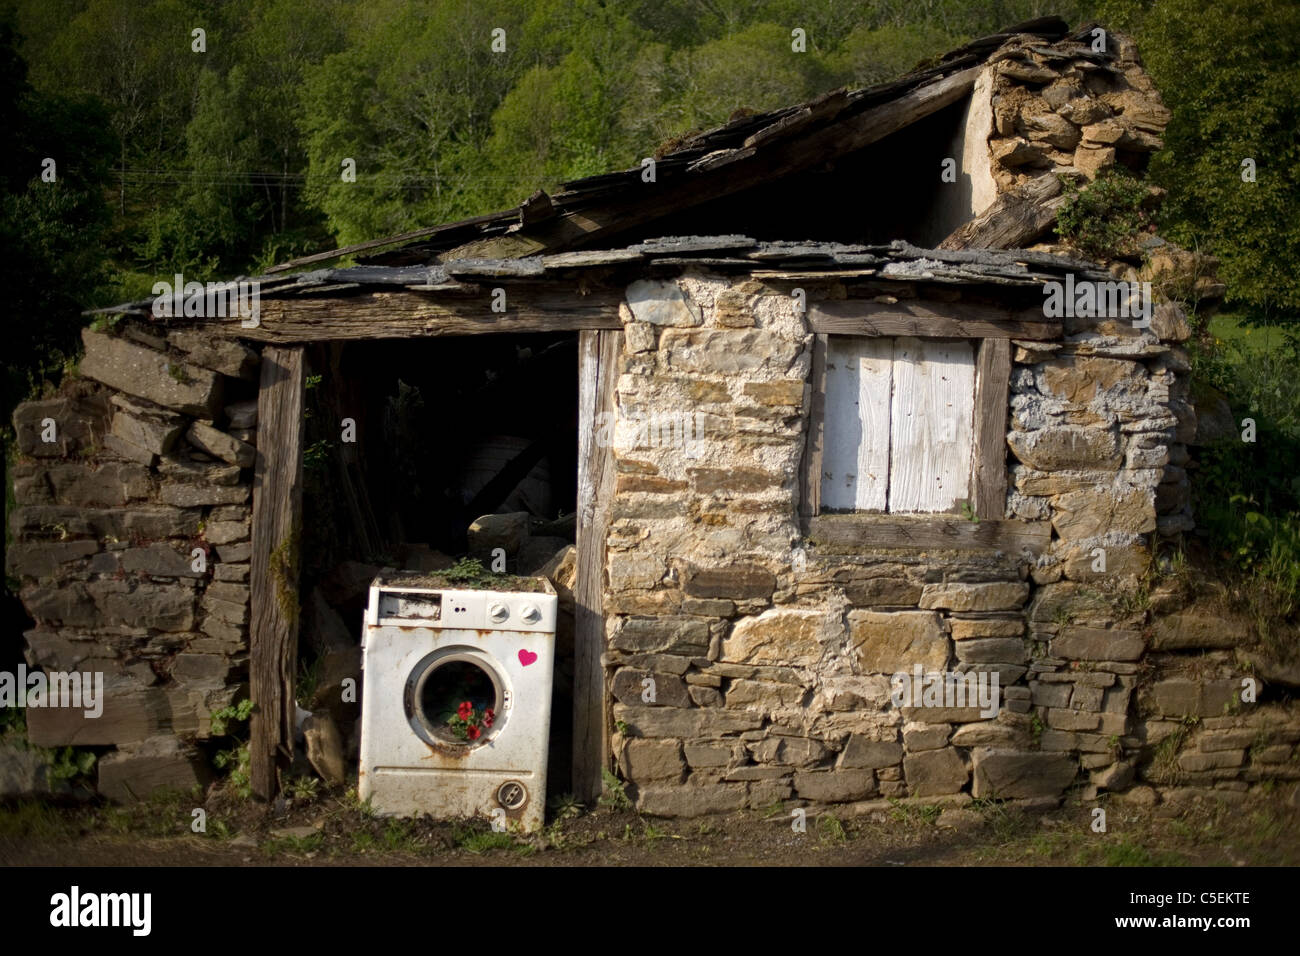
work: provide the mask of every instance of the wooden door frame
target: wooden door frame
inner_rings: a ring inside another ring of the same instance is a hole
[[[278,789],[277,763],[282,756],[287,763],[293,755],[299,604],[297,596],[301,523],[305,357],[303,347],[266,346],[262,351],[258,400],[257,448],[253,487],[250,574],[250,698],[255,706],[250,719],[249,768],[252,791],[261,799],[270,800]]]
[[[263,349],[258,404],[258,451],[254,472],[252,532],[250,646],[250,696],[255,706],[250,725],[250,777],[255,795],[270,800],[277,791],[277,764],[292,755],[294,724],[294,683],[298,634],[298,601],[285,598],[285,585],[296,588],[302,493],[303,413],[305,398],[305,359],[303,346],[267,346]],[[612,412],[623,338],[622,330],[584,330],[579,332],[579,431],[573,711],[572,790],[580,800],[592,800],[602,791],[602,770],[609,768],[610,712],[602,657],[605,643],[603,611],[606,541],[614,479],[612,448],[598,442],[600,414]]]
[[[597,437],[610,431],[600,427],[600,414],[614,414],[618,364],[623,344],[622,330],[580,331],[579,336],[579,434],[577,522],[577,575],[574,588],[575,616],[573,712],[572,787],[577,800],[593,801],[603,790],[602,771],[608,769],[610,758],[610,711],[602,658],[605,644],[603,603],[605,587],[606,544],[614,482],[613,453],[607,442],[602,446]]]

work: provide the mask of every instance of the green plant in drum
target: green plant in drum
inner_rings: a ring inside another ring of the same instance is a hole
[[[456,712],[447,719],[447,724],[453,735],[459,739],[472,742],[478,740],[484,732],[492,727],[495,721],[495,714],[493,708],[487,707],[482,710],[476,709],[471,701],[465,700],[460,703]]]

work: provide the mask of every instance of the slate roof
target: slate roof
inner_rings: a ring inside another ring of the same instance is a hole
[[[969,43],[940,57],[936,63],[891,81],[863,89],[833,91],[802,104],[736,118],[716,128],[686,136],[656,156],[656,196],[665,214],[701,200],[694,196],[677,208],[674,199],[713,173],[712,182],[726,181],[749,169],[762,170],[764,162],[773,155],[797,146],[817,133],[848,125],[870,110],[886,109],[893,103],[984,62],[1010,38],[1027,35],[1068,49],[1068,55],[1103,61],[1112,58],[1113,53],[1093,53],[1089,45],[1092,23],[1070,32],[1065,20],[1052,16],[1027,21]],[[359,260],[368,264],[400,265],[423,264],[468,243],[534,230],[569,214],[603,208],[615,208],[644,196],[640,166],[565,182],[553,196],[539,192],[512,209],[303,257],[271,268],[272,274],[348,255],[375,253]],[[832,135],[823,142],[828,150],[817,154],[823,162],[840,145]],[[549,242],[547,252],[558,252],[580,243]],[[1051,55],[1064,55],[1064,49],[1036,48]]]
[[[482,241],[522,234],[580,210],[586,215],[626,209],[629,201],[644,203],[640,167],[567,182],[553,196],[539,192],[513,209],[315,254],[275,266],[258,279],[261,298],[350,295],[399,288],[432,293],[462,291],[471,284],[554,279],[597,268],[602,275],[664,273],[692,266],[734,273],[825,272],[878,280],[1031,287],[1073,271],[1078,277],[1109,278],[1092,264],[1025,250],[924,250],[898,240],[888,245],[855,245],[808,241],[763,242],[743,236],[683,236],[649,239],[619,248],[581,248],[587,243],[552,237],[542,254],[484,258],[456,255],[454,250]],[[1057,47],[1033,49],[1103,60],[1111,54],[1093,54],[1087,45],[1092,23],[1071,32],[1059,17],[1043,17],[978,39],[899,79],[864,89],[832,91],[807,103],[735,119],[716,128],[685,137],[657,158],[655,201],[670,211],[702,201],[700,186],[718,182],[717,173],[732,176],[776,151],[796,149],[814,133],[826,133],[818,142],[837,149],[836,132],[871,110],[879,110],[983,63],[1011,37],[1030,35]],[[290,271],[349,255],[358,256],[359,266]],[[95,310],[104,313],[148,313],[152,299]],[[679,208],[671,204],[675,193],[689,196]]]
[[[294,274],[255,277],[261,300],[327,296],[340,297],[400,289],[432,293],[455,293],[483,283],[566,281],[586,272],[598,272],[603,279],[630,281],[638,276],[675,273],[691,267],[760,278],[817,276],[890,282],[1012,287],[1032,290],[1072,272],[1079,279],[1108,280],[1114,278],[1093,263],[1031,250],[926,250],[899,240],[883,246],[811,242],[760,242],[744,236],[713,236],[661,237],[615,250],[585,250],[513,259],[463,259],[422,266],[363,265],[320,269]],[[104,313],[149,314],[154,299],[150,298],[97,311]]]

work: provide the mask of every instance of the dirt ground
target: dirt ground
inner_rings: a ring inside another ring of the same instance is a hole
[[[1072,800],[1053,812],[1030,812],[995,804],[970,804],[956,813],[933,806],[897,803],[873,814],[854,816],[849,807],[807,811],[804,832],[794,832],[791,809],[780,807],[693,819],[655,819],[611,807],[554,809],[545,831],[531,835],[492,832],[486,821],[461,823],[377,818],[350,793],[310,794],[270,807],[217,794],[206,799],[205,833],[192,832],[196,800],[176,795],[129,807],[99,806],[59,807],[30,803],[0,808],[0,865],[89,866],[568,866],[971,866],[990,865],[1185,866],[1297,865],[1300,861],[1300,810],[1280,791],[1232,808],[1214,801],[1152,808]],[[1093,831],[1095,806],[1106,809],[1105,832]]]

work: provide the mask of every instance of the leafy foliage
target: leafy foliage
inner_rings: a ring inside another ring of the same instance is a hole
[[[1192,478],[1198,528],[1224,558],[1257,582],[1256,615],[1267,638],[1267,620],[1286,620],[1300,611],[1300,476],[1296,475],[1295,462],[1300,459],[1300,417],[1296,389],[1300,379],[1300,335],[1293,329],[1277,330],[1263,348],[1252,348],[1211,336],[1198,343],[1195,355],[1195,375],[1230,396],[1235,423],[1250,417],[1255,423],[1255,442],[1234,439],[1200,451]],[[1221,329],[1231,320],[1221,316],[1215,324]]]
[[[1113,168],[1104,171],[1092,182],[1080,189],[1069,179],[1062,180],[1066,200],[1057,213],[1057,233],[1094,258],[1107,259],[1136,254],[1138,238],[1152,220],[1143,205],[1149,198],[1149,189],[1130,174]]]
[[[1173,115],[1164,137],[1165,147],[1152,159],[1151,176],[1169,191],[1163,212],[1169,237],[1189,248],[1198,247],[1221,258],[1220,277],[1227,282],[1231,298],[1271,311],[1300,309],[1300,158],[1300,60],[1296,55],[1300,26],[1300,6],[1288,0],[1223,0],[1210,11],[1199,0],[1158,0],[1137,5],[1126,0],[1108,0],[1102,6],[1103,17],[1116,28],[1133,31],[1146,66]],[[1257,163],[1255,183],[1242,182],[1242,163],[1248,157]]]

